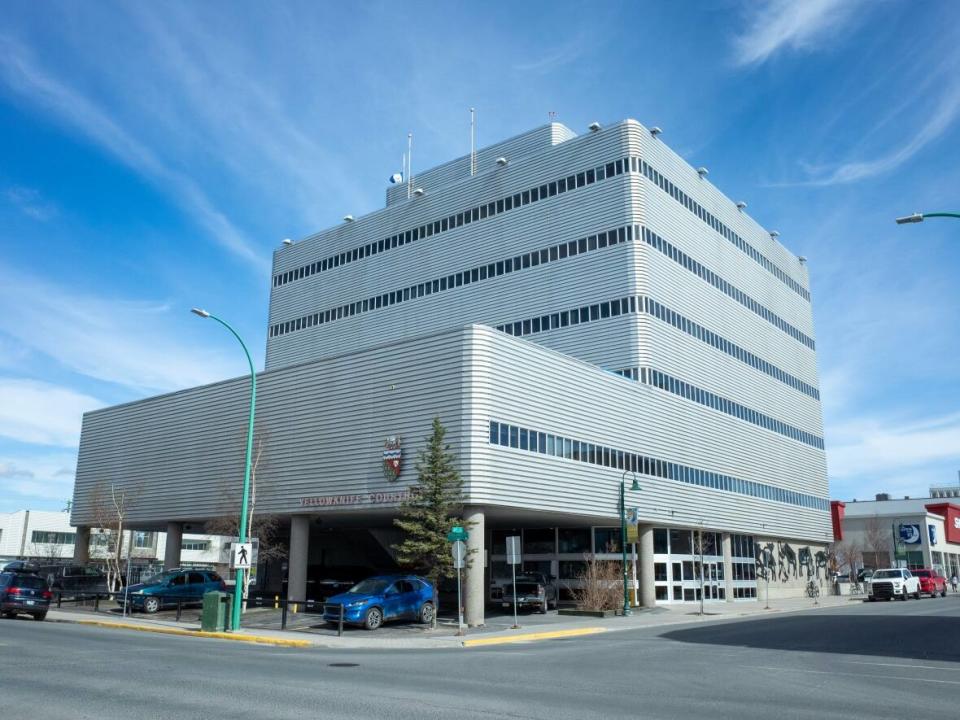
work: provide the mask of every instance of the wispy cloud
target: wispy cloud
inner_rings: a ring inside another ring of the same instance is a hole
[[[75,446],[79,440],[82,414],[103,404],[97,399],[70,389],[38,381],[8,378],[0,378],[0,436],[25,443],[71,447]]]
[[[18,186],[12,186],[4,190],[2,194],[5,199],[18,208],[27,216],[39,221],[46,221],[57,215],[57,209],[55,205],[45,200],[37,189]]]
[[[937,462],[951,460],[960,461],[960,413],[911,422],[881,421],[874,420],[858,421],[832,426],[833,438],[827,448],[831,475],[839,478],[875,474],[905,474],[912,470]]]
[[[918,129],[911,128],[906,132],[896,133],[907,138],[902,144],[881,154],[877,157],[869,160],[855,161],[833,166],[819,166],[806,163],[801,164],[812,178],[792,185],[827,186],[854,182],[892,171],[912,158],[927,146],[942,136],[954,123],[960,115],[960,82],[953,80],[948,82],[929,117]]]
[[[817,49],[845,30],[848,23],[862,13],[864,3],[860,0],[756,0],[748,4],[747,28],[734,39],[734,61],[741,66],[761,64],[783,49],[802,50]]]
[[[239,365],[215,352],[198,347],[185,338],[173,309],[167,303],[92,296],[69,291],[0,265],[0,331],[31,350],[56,360],[60,365],[83,375],[127,387],[140,393],[173,390],[214,381],[242,371]],[[177,309],[178,317],[185,317],[183,309]]]
[[[560,46],[547,52],[536,59],[515,64],[512,69],[521,72],[539,74],[545,74],[570,63],[578,59],[589,45],[589,41],[580,34]]]
[[[265,273],[269,266],[264,254],[258,253],[240,230],[233,225],[215,205],[192,177],[169,166],[150,148],[124,129],[99,105],[62,82],[38,63],[29,50],[11,38],[0,36],[0,81],[19,95],[50,113],[59,121],[76,128],[132,169],[172,196],[208,233],[213,240],[260,271]]]

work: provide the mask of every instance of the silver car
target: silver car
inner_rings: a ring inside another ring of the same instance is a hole
[[[525,573],[516,577],[516,604],[518,608],[533,608],[545,614],[549,609],[556,609],[558,601],[557,586],[551,579],[540,573]],[[508,583],[503,586],[503,593],[500,601],[504,608],[512,608],[514,603],[514,583]]]

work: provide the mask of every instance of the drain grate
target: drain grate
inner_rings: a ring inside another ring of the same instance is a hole
[[[348,668],[359,667],[359,663],[340,662],[342,663],[329,663],[327,667],[344,668]]]

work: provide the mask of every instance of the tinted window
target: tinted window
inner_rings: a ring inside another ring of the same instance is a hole
[[[207,575],[210,581],[213,582],[222,582],[222,579],[217,573],[213,572],[208,572]]]
[[[19,587],[34,589],[44,589],[46,586],[46,580],[36,575],[18,575],[14,584]]]
[[[188,575],[187,583],[192,584],[201,584],[206,582],[205,576],[201,573],[191,572]]]

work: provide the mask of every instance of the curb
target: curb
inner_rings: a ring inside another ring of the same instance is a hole
[[[463,647],[469,647],[486,646],[533,641],[590,635],[604,633],[608,629],[601,627],[589,627],[566,630],[550,631],[519,634],[515,635],[482,638],[467,639],[462,642]]]
[[[86,620],[67,620],[59,619],[55,622],[93,626],[113,629],[132,630],[160,634],[201,638],[208,638],[269,645],[292,647],[310,647],[314,644],[307,640],[295,640],[252,635],[238,635],[234,633],[194,631],[175,628],[157,627],[150,627],[133,624]]]

